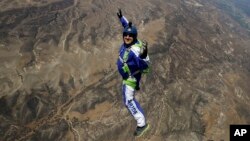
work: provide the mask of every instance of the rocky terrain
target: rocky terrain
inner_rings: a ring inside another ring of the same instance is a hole
[[[250,35],[250,2],[246,0],[145,0],[100,0],[0,0],[0,141],[128,141],[132,140],[149,141],[197,141],[217,140],[229,141],[229,124],[250,124]],[[115,13],[122,7],[123,14],[137,26],[139,31],[139,38],[149,41],[149,53],[151,61],[151,72],[142,79],[141,89],[136,96],[144,109],[151,127],[150,131],[144,136],[138,139],[133,138],[135,122],[122,103],[121,90],[121,79],[116,69],[116,63],[119,47],[122,42],[121,32],[122,28]]]

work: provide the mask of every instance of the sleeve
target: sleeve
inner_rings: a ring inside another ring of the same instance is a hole
[[[140,53],[140,48],[136,47],[132,47],[131,49],[134,55],[133,56],[133,57],[138,68],[142,71],[145,69],[147,69],[149,67],[148,62],[149,62],[149,58],[148,55],[145,59],[141,59],[139,55]]]
[[[139,56],[135,55],[134,54],[134,58],[139,69],[142,71],[145,69],[147,69],[149,67],[147,61],[143,59],[142,60]]]
[[[123,27],[125,28],[128,24],[129,22],[125,16],[122,16],[120,19],[120,21]]]

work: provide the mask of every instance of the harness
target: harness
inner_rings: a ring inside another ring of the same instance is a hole
[[[141,72],[142,71],[138,70],[132,73],[131,72],[127,64],[128,58],[128,56],[131,50],[131,46],[130,48],[127,48],[123,56],[123,59],[120,55],[119,58],[119,60],[122,62],[124,67],[122,68],[125,68],[125,73],[126,71],[129,75],[131,77]]]
[[[140,70],[138,70],[132,73],[131,72],[127,64],[129,54],[131,50],[131,48],[136,47],[138,49],[139,47],[140,51],[139,49],[137,53],[140,54],[142,46],[142,42],[140,40],[139,43],[136,44],[131,46],[132,47],[126,48],[126,49],[123,55],[124,56],[120,56],[119,54],[119,59],[123,64],[123,68],[124,72],[127,72],[129,76],[129,78],[125,80],[123,80],[123,84],[124,83],[134,88],[136,87],[136,80],[134,76],[139,73],[147,73],[149,69],[146,69],[142,71]]]

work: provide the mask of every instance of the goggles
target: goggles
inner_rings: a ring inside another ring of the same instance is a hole
[[[128,33],[124,32],[123,35],[123,37],[127,36],[132,37],[136,36],[135,35],[131,33]]]

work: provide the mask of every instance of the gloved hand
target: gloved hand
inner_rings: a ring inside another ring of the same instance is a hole
[[[123,14],[122,16],[122,12],[120,8],[119,11],[118,10],[117,15],[119,19],[122,18]]]
[[[142,44],[144,47],[147,47],[148,43],[145,39],[144,41],[143,39]]]
[[[147,57],[148,51],[147,47],[148,45],[147,41],[143,40],[145,41],[142,41],[142,47],[140,51],[140,55],[139,55],[141,59],[145,59]]]

